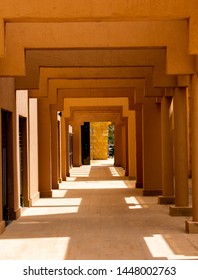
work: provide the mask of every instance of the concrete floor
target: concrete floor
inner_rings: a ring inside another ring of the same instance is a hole
[[[185,233],[185,220],[191,217],[169,217],[169,206],[157,204],[157,197],[142,197],[142,189],[135,189],[134,182],[123,177],[123,169],[113,167],[112,160],[106,162],[94,161],[91,166],[84,166],[80,168],[73,168],[69,180],[61,184],[59,190],[53,190],[53,198],[39,199],[32,207],[25,210],[20,218],[7,226],[5,231],[0,237],[0,260],[7,260],[89,260],[142,260],[165,259],[198,259],[198,235]]]

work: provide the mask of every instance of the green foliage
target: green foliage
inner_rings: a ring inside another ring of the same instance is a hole
[[[110,144],[114,144],[114,125],[109,125],[108,130],[108,143]]]

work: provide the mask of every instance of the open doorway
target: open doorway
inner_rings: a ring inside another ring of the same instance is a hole
[[[12,113],[7,111],[2,111],[1,116],[2,124],[1,122],[2,132],[2,136],[1,134],[2,140],[2,195],[3,219],[6,223],[7,224],[12,220],[15,218],[14,215],[14,192],[13,171],[13,145],[12,124]]]
[[[90,165],[90,123],[85,121],[83,125],[81,125],[81,143],[82,159],[82,165]]]
[[[28,206],[28,189],[27,162],[27,119],[23,117],[19,117],[19,154],[20,170],[19,175],[20,173],[20,205],[21,207]]]

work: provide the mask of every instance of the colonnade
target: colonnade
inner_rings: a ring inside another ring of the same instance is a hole
[[[21,212],[19,191],[20,187],[18,144],[18,118],[22,116],[26,118],[27,149],[27,191],[24,191],[26,201],[29,205],[39,197],[51,197],[54,189],[58,189],[60,182],[70,176],[70,156],[68,135],[71,125],[73,130],[73,167],[82,165],[81,150],[81,136],[80,127],[86,121],[111,121],[115,126],[115,166],[122,166],[128,179],[136,180],[136,188],[142,188],[143,195],[157,195],[159,204],[170,204],[169,214],[190,216],[185,225],[187,232],[198,232],[198,116],[198,15],[197,3],[193,0],[174,0],[174,6],[171,1],[163,0],[158,3],[148,0],[130,0],[116,1],[106,0],[86,1],[83,5],[81,0],[71,2],[59,0],[38,1],[36,6],[34,0],[8,0],[1,4],[0,15],[0,110],[2,119],[7,111],[12,121],[9,140],[13,161],[12,171],[9,175],[12,186],[9,199],[14,218],[19,217]],[[3,211],[4,177],[2,166],[0,173],[0,232],[4,230]],[[17,104],[17,90],[26,90],[29,94]],[[189,175],[192,176],[192,208],[189,202]],[[5,123],[1,120],[0,130],[3,137]],[[26,107],[24,112],[17,109]],[[187,101],[190,94],[190,107]],[[3,167],[3,148],[1,154]]]

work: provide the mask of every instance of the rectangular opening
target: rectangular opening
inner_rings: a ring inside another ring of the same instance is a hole
[[[14,210],[14,192],[13,171],[13,145],[12,124],[12,113],[7,111],[2,111],[2,136],[1,134],[2,140],[2,200],[3,214],[3,218],[6,222],[6,224],[11,220],[15,219]]]

